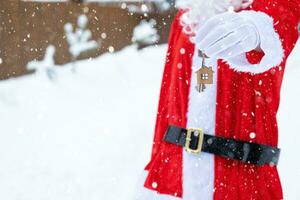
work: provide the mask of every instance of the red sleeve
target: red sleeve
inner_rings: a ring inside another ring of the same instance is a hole
[[[165,64],[162,80],[159,99],[157,112],[156,119],[154,135],[152,151],[151,160],[152,160],[155,155],[158,151],[163,136],[163,132],[167,127],[167,121],[166,121],[168,113],[167,105],[168,101],[169,94],[168,89],[170,86],[170,78],[169,78],[171,70],[173,63],[174,46],[176,40],[178,36],[178,32],[176,30],[179,25],[179,17],[180,13],[178,13],[175,18],[172,24],[168,43],[168,49]]]
[[[183,31],[180,22],[182,11],[180,11],[175,18],[171,30],[169,41],[169,47],[162,79],[162,81],[159,102],[155,128],[152,155],[151,160],[148,164],[145,169],[148,173],[144,186],[147,188],[158,191],[159,193],[182,196],[182,164],[182,148],[163,141],[163,138],[169,124],[175,125],[181,127],[186,127],[187,119],[188,100],[190,88],[190,82],[192,70],[192,59],[194,52],[194,44],[191,43],[188,36]],[[151,185],[155,182],[157,183],[157,187],[155,188]],[[184,48],[185,54],[181,53]]]
[[[300,17],[300,0],[287,0],[289,3],[289,7],[295,16],[298,20],[299,23]]]
[[[166,59],[165,66],[163,74],[161,87],[157,114],[154,135],[152,154],[151,161],[159,151],[163,138],[169,124],[171,124],[184,127],[186,125],[186,121],[185,117],[187,108],[187,101],[189,89],[189,83],[191,67],[191,58],[194,52],[194,45],[189,41],[189,37],[183,32],[182,27],[180,23],[180,18],[183,12],[184,11],[179,11],[174,20],[170,31],[168,51]],[[180,49],[185,48],[185,54],[183,55],[180,54]],[[182,67],[178,67],[179,64]]]
[[[168,108],[168,102],[170,94],[171,80],[170,76],[172,76],[172,67],[175,63],[174,57],[176,53],[175,51],[176,49],[176,43],[180,34],[180,17],[182,14],[181,10],[175,17],[172,24],[168,43],[168,49],[165,64],[162,80],[159,99],[158,106],[158,111],[157,111],[155,127],[153,143],[152,151],[151,160],[156,156],[154,155],[158,152],[165,130],[167,129],[168,123],[168,117],[169,113]]]
[[[300,18],[300,0],[255,0],[253,4],[251,5],[250,9],[253,10],[263,12],[273,18],[274,22],[274,30],[278,33],[283,47],[284,53],[283,63],[285,63],[287,58],[296,44],[298,37],[298,26]],[[247,58],[250,63],[258,63],[264,55],[264,53],[255,51],[247,52]]]

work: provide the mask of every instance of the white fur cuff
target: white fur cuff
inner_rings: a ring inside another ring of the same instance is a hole
[[[260,48],[264,51],[265,55],[264,56],[259,64],[253,64],[249,63],[247,59],[245,53],[238,56],[224,59],[230,66],[232,68],[237,71],[245,72],[249,72],[255,74],[262,73],[272,68],[278,66],[282,62],[284,55],[282,44],[280,38],[278,34],[274,29],[273,18],[266,14],[262,12],[252,11],[242,11],[238,13],[244,18],[252,22],[256,27],[258,31],[260,38]]]

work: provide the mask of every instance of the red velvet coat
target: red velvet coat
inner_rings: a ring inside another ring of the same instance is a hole
[[[262,73],[255,74],[236,71],[222,60],[218,60],[218,66],[216,112],[215,134],[220,136],[239,139],[274,146],[278,146],[278,130],[276,118],[280,97],[280,90],[287,58],[294,46],[298,37],[297,29],[300,12],[300,0],[255,0],[249,9],[266,13],[274,19],[274,27],[281,40],[284,53],[283,61],[278,65]],[[166,194],[179,197],[183,196],[182,169],[183,149],[175,145],[165,143],[162,138],[169,123],[183,127],[187,126],[188,101],[191,75],[192,58],[194,54],[194,44],[189,41],[189,37],[183,32],[179,21],[182,12],[180,10],[173,23],[169,41],[169,47],[162,82],[156,122],[153,148],[151,160],[146,169],[148,173],[144,186],[161,194]],[[253,199],[278,200],[283,198],[282,190],[276,166],[265,165],[261,167],[215,156],[214,193],[213,197],[217,200],[246,200]],[[250,63],[259,63],[264,54],[253,51],[246,54]],[[256,132],[256,137],[252,139],[248,137],[250,132]],[[178,53],[183,46],[185,50],[185,54]],[[181,68],[177,67],[178,63],[182,64]]]

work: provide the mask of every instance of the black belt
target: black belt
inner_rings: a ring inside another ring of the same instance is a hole
[[[254,164],[261,166],[265,164],[276,165],[278,164],[279,157],[280,153],[280,149],[270,146],[247,142],[239,140],[231,139],[220,137],[204,134],[201,129],[186,129],[178,127],[171,125],[169,125],[165,135],[164,140],[170,143],[178,145],[184,147],[187,152],[192,153],[200,153],[201,151],[210,153],[227,158],[244,162]]]

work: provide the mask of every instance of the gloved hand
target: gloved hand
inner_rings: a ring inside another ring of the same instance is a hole
[[[216,10],[217,10],[223,13],[224,12],[230,10],[230,9],[236,11],[247,8],[248,7],[253,3],[253,0],[221,0],[223,1],[217,0],[212,0],[214,1],[213,4]]]
[[[195,39],[196,47],[206,54],[209,57],[223,58],[227,58],[234,57],[257,48],[259,49],[260,41],[260,37],[259,32],[255,24],[251,21],[260,19],[252,19],[246,14],[242,12],[238,13],[234,12],[227,12],[225,13],[219,14],[207,20],[199,29],[196,33]]]

